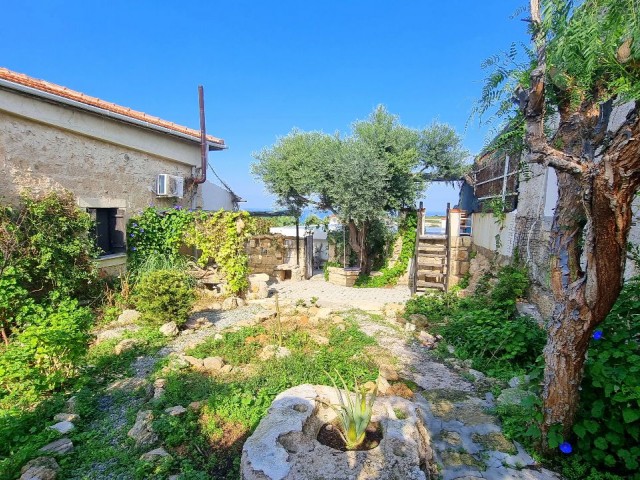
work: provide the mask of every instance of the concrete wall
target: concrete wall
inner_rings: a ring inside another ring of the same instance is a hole
[[[496,252],[503,257],[511,257],[513,253],[516,211],[507,213],[505,223],[503,228],[491,213],[472,213],[473,245],[489,251]],[[500,239],[498,248],[496,236]]]
[[[201,185],[202,193],[202,206],[203,210],[212,211],[216,211],[222,209],[229,211],[235,210],[236,206],[233,195],[227,190],[208,181]]]

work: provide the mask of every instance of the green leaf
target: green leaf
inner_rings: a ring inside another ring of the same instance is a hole
[[[595,434],[598,430],[599,429],[599,425],[595,421],[589,420],[585,420],[584,422],[584,426],[591,434]]]
[[[598,400],[592,404],[591,415],[595,418],[602,418],[603,413],[605,408],[604,403],[602,400]]]
[[[579,424],[576,424],[573,426],[573,430],[579,438],[583,439],[586,433],[586,429],[583,425]]]
[[[608,443],[605,439],[604,437],[597,437],[594,442],[594,445],[599,449],[604,451],[605,450],[608,448]]]
[[[640,409],[626,408],[624,408],[622,412],[623,418],[625,423],[631,423],[639,419],[640,419]]]

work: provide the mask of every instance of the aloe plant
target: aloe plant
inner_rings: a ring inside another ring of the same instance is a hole
[[[365,439],[366,429],[370,422],[377,391],[377,385],[369,395],[364,387],[359,387],[357,381],[355,381],[355,391],[353,395],[348,388],[343,378],[337,370],[336,372],[343,386],[343,390],[339,389],[334,379],[331,375],[327,374],[331,380],[337,392],[339,403],[330,405],[336,412],[338,416],[340,429],[338,431],[345,443],[347,450],[355,450]]]

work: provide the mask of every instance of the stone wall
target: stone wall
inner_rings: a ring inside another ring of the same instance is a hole
[[[99,208],[125,208],[127,216],[150,205],[168,207],[175,204],[187,207],[191,207],[191,198],[195,195],[199,199],[197,191],[186,192],[183,199],[163,198],[155,196],[155,182],[158,174],[163,173],[188,177],[192,175],[192,166],[169,159],[106,142],[9,114],[0,110],[0,169],[3,173],[3,180],[0,184],[0,197],[4,203],[17,203],[20,193],[30,191],[36,194],[52,191],[68,190],[74,194],[81,206]]]
[[[304,279],[305,258],[304,251],[305,238],[300,236],[300,249],[299,256],[300,266],[297,265],[296,250],[296,237],[288,237],[278,234],[270,235],[258,235],[253,237],[247,242],[246,251],[249,256],[249,266],[251,274],[265,273],[271,277],[283,280],[299,280]]]
[[[469,273],[470,265],[470,255],[472,247],[471,237],[467,236],[449,236],[449,243],[450,254],[449,259],[449,272],[447,276],[447,288],[450,288],[458,284],[461,279],[467,274]]]

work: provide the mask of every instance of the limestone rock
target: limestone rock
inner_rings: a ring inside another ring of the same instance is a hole
[[[257,313],[255,316],[255,320],[260,323],[267,321],[273,318],[276,318],[277,314],[275,311],[262,311],[264,312]]]
[[[264,361],[270,359],[274,357],[278,359],[287,357],[291,355],[291,351],[285,347],[280,347],[276,345],[266,345],[260,353],[259,355],[259,359]]]
[[[136,310],[130,309],[125,309],[119,316],[117,320],[118,324],[127,324],[134,323],[141,317],[141,313]]]
[[[165,388],[167,383],[167,380],[163,378],[157,378],[154,382],[153,384],[154,388]]]
[[[114,354],[118,355],[131,350],[135,348],[136,346],[140,344],[140,340],[134,339],[125,339],[120,342],[114,347]]]
[[[203,360],[188,355],[184,355],[182,358],[191,365],[197,368],[203,368]]]
[[[77,408],[77,397],[75,396],[71,396],[65,403],[65,409],[67,413],[75,413]]]
[[[80,416],[74,413],[57,413],[53,418],[55,421],[60,422],[66,421],[70,422],[74,422],[79,420]]]
[[[71,431],[75,428],[74,424],[69,421],[64,421],[54,424],[48,428],[56,431],[62,434],[65,434]]]
[[[45,453],[49,453],[62,455],[67,453],[73,451],[74,447],[73,442],[68,438],[65,437],[50,443],[39,449],[39,452]]]
[[[389,382],[384,378],[385,377],[379,376],[376,381],[378,389],[378,392],[383,395],[386,394],[390,387],[390,386]]]
[[[241,461],[241,478],[245,480],[291,480],[371,478],[385,479],[424,480],[429,478],[420,465],[428,465],[433,456],[427,431],[418,408],[413,402],[397,397],[378,397],[375,402],[373,420],[379,423],[383,431],[383,437],[378,447],[367,451],[341,452],[317,442],[317,434],[323,424],[332,422],[337,416],[331,407],[315,399],[321,398],[331,404],[339,403],[335,388],[324,386],[301,385],[285,391],[278,395],[254,432],[244,444]],[[395,419],[394,410],[406,412],[406,418],[402,420]]]
[[[185,324],[185,328],[190,329],[196,330],[201,329],[213,327],[213,323],[203,316],[204,317],[193,318],[189,318]]]
[[[221,369],[225,364],[225,363],[222,357],[217,356],[215,357],[208,357],[202,360],[204,369],[212,371],[217,371]]]
[[[428,320],[426,316],[422,314],[411,314],[409,317],[409,321],[416,325],[418,325],[422,327],[424,327],[428,324]]]
[[[222,304],[219,302],[215,302],[213,303],[208,306],[209,310],[221,310],[222,308]]]
[[[232,372],[233,370],[233,366],[228,364],[226,364],[221,367],[220,372],[223,373],[227,374]]]
[[[264,273],[259,274],[255,274],[249,275],[248,279],[249,283],[249,291],[248,298],[253,299],[262,299],[268,297],[268,287],[267,283],[269,280],[269,276]]]
[[[508,383],[509,387],[513,388],[517,388],[529,383],[530,383],[530,376],[528,375],[524,375],[522,376],[517,376],[510,379]]]
[[[386,316],[393,317],[400,315],[404,312],[405,308],[404,304],[400,303],[389,303],[385,304],[382,311]]]
[[[145,453],[140,458],[140,460],[150,462],[154,462],[163,458],[172,458],[171,456],[164,448],[160,447]]]
[[[472,376],[474,377],[475,381],[480,381],[485,379],[486,377],[486,375],[479,371],[472,369],[468,369],[468,373]]]
[[[228,297],[223,301],[222,306],[222,310],[231,310],[245,305],[245,304],[244,300],[238,297]]]
[[[153,413],[149,410],[144,410],[138,412],[134,426],[128,431],[127,435],[136,441],[136,447],[148,446],[153,444],[158,440],[158,436],[153,430],[152,424],[153,420]]]
[[[55,480],[59,466],[55,459],[48,457],[38,457],[33,459],[22,467],[21,472],[20,480]]]
[[[411,323],[405,323],[404,327],[405,331],[410,332],[412,332],[416,330],[416,325],[415,325]]]
[[[180,416],[187,412],[187,409],[179,405],[171,407],[165,409],[165,413],[166,413],[171,416]]]
[[[314,334],[316,335],[311,335],[311,339],[315,342],[320,345],[329,345],[330,341],[328,338],[318,334]]]
[[[396,381],[400,378],[397,372],[394,368],[389,365],[385,364],[381,364],[379,368],[380,375],[389,381]]]
[[[177,336],[179,332],[178,327],[175,321],[171,321],[162,325],[159,329],[159,330],[164,336],[171,337]]]

